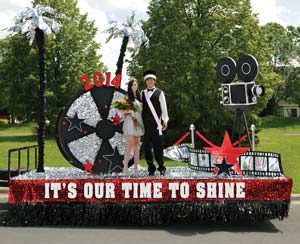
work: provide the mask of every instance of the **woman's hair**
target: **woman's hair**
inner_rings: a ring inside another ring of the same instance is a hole
[[[137,80],[133,79],[134,80],[130,80],[127,87],[128,99],[129,97],[130,102],[133,102],[135,98],[133,93],[132,90],[133,83],[136,82],[138,84]],[[140,100],[140,93],[139,89],[137,89],[136,94],[136,99]]]

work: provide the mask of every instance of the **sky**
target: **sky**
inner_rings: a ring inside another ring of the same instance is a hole
[[[109,20],[115,20],[125,22],[127,17],[130,16],[132,11],[135,11],[138,19],[147,19],[147,10],[150,0],[78,0],[78,5],[82,14],[88,13],[88,20],[95,20],[95,24],[98,29],[96,40],[97,42],[101,43],[101,50],[98,52],[103,55],[102,60],[108,67],[110,72],[114,73],[116,69],[116,64],[118,57],[122,39],[114,39],[108,43],[104,43],[108,35],[102,32],[109,27]],[[269,22],[277,22],[284,26],[292,25],[296,26],[300,26],[300,0],[251,0],[253,12],[258,13],[260,24],[263,25]],[[5,37],[9,32],[3,31],[3,29],[12,25],[14,16],[19,12],[31,6],[31,0],[0,0],[0,39]],[[128,78],[127,74],[123,75],[122,88],[128,79]],[[123,70],[124,74],[126,70],[127,64],[125,63]]]

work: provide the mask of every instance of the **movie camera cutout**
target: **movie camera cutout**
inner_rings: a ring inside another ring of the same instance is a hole
[[[238,59],[237,63],[231,57],[227,57],[221,58],[218,62],[216,67],[216,71],[217,79],[222,83],[220,89],[222,93],[222,100],[220,103],[227,109],[231,111],[248,111],[252,109],[257,103],[257,97],[263,96],[265,90],[262,85],[256,85],[255,80],[257,77],[259,69],[258,63],[255,57],[251,55],[244,55]],[[238,81],[235,81],[236,77],[238,78]]]

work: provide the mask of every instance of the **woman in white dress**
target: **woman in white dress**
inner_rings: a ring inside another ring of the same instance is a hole
[[[139,155],[140,149],[140,144],[141,138],[144,134],[144,127],[142,118],[141,114],[142,110],[142,104],[140,98],[140,93],[138,88],[138,84],[137,80],[131,80],[128,84],[127,89],[128,95],[128,99],[131,104],[131,106],[135,108],[135,110],[130,110],[126,112],[123,125],[123,132],[126,137],[127,135],[127,142],[124,155],[124,159],[123,163],[124,167],[123,170],[124,174],[128,174],[128,162],[130,158],[132,151],[134,152],[134,174],[138,174]]]

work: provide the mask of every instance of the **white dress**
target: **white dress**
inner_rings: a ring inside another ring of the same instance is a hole
[[[140,111],[134,113],[134,116],[136,120],[136,122],[134,122],[134,121],[130,114],[124,114],[123,133],[126,136],[143,136],[144,134],[144,127],[142,118],[141,113],[142,115],[142,104],[139,100],[135,99],[134,104],[134,105],[138,106]]]

